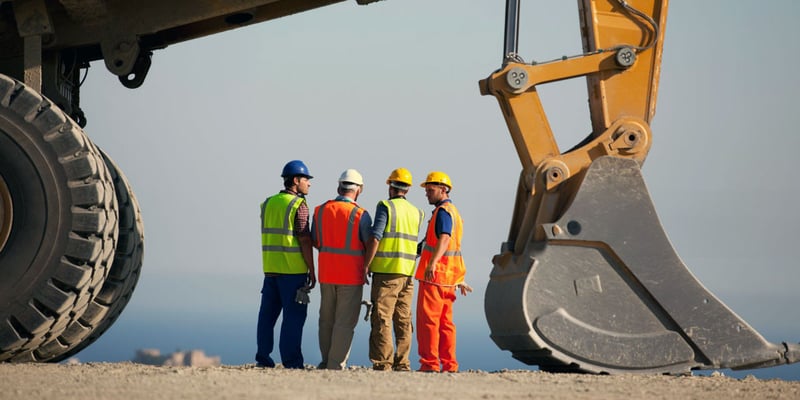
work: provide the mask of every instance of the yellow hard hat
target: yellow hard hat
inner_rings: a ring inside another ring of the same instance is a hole
[[[438,171],[433,171],[428,174],[426,180],[420,186],[425,187],[429,183],[445,185],[450,189],[452,189],[452,184],[450,178],[446,173]]]
[[[392,182],[397,182],[407,186],[412,186],[412,175],[408,169],[400,167],[392,171],[386,181],[386,183],[391,185]]]

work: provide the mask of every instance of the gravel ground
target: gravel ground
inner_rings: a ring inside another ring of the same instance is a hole
[[[800,381],[760,380],[750,376],[739,380],[720,375],[708,376],[621,375],[609,376],[546,373],[535,371],[502,371],[498,372],[466,371],[455,374],[434,374],[414,372],[378,372],[358,367],[343,371],[266,369],[259,369],[251,365],[211,367],[165,367],[126,363],[89,363],[72,365],[52,364],[0,364],[0,399],[58,399],[62,400],[111,399],[149,400],[172,399],[249,399],[257,398],[299,400],[304,399],[497,399],[515,398],[572,399],[760,399],[800,399]]]

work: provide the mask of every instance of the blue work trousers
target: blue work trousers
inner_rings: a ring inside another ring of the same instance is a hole
[[[262,288],[262,298],[258,317],[256,362],[266,367],[274,367],[275,363],[271,356],[274,346],[274,327],[282,311],[283,317],[279,340],[279,350],[283,367],[300,369],[304,368],[304,361],[301,349],[303,327],[307,316],[307,304],[302,304],[295,302],[296,291],[307,283],[307,274],[286,274],[274,276],[265,276]]]

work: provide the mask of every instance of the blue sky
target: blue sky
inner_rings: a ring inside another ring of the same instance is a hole
[[[460,354],[463,368],[489,368],[480,360],[491,359],[501,368],[525,368],[491,343],[483,312],[483,297],[493,258],[508,234],[520,164],[495,98],[480,96],[477,82],[501,66],[504,2],[391,0],[367,6],[345,3],[169,47],[155,53],[149,75],[141,89],[127,90],[98,62],[92,64],[81,97],[88,119],[87,134],[122,167],[141,203],[146,233],[146,252],[143,273],[133,299],[114,328],[78,357],[95,360],[116,358],[107,349],[151,347],[214,349],[228,363],[249,363],[255,350],[255,324],[261,280],[258,204],[281,187],[280,170],[287,160],[304,159],[314,176],[309,201],[313,206],[333,197],[339,172],[354,167],[364,175],[366,186],[359,203],[370,211],[386,195],[385,178],[394,167],[408,167],[418,182],[430,170],[446,170],[454,182],[452,197],[465,219],[464,249],[470,282],[477,292],[456,302],[456,322],[459,326]],[[800,79],[797,73],[800,1],[776,0],[768,3],[712,0],[700,2],[673,1],[669,11],[657,111],[652,126],[654,142],[643,172],[663,225],[684,262],[706,287],[772,342],[800,341],[800,321],[796,249],[800,187],[797,179],[800,115],[796,110]],[[528,1],[522,3],[520,52],[527,62],[581,53],[576,2]],[[563,150],[585,137],[590,127],[583,79],[540,87],[544,105]],[[307,363],[317,363],[316,330],[318,292],[314,292],[305,337]],[[353,362],[365,365],[367,323],[360,323],[354,345]],[[415,189],[408,198],[429,213],[422,189]]]

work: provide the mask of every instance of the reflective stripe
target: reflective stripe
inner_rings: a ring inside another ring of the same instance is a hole
[[[399,237],[397,236],[392,236],[397,234],[397,213],[395,203],[391,201],[387,201],[390,209],[389,211],[390,219],[387,226],[389,228],[385,233],[384,237]]]
[[[298,247],[275,246],[268,246],[264,245],[263,247],[262,245],[262,251],[272,251],[279,252],[296,253],[300,253],[301,251],[302,250]]]
[[[261,212],[260,217],[262,228],[263,230],[265,222],[264,217],[265,210],[269,199],[269,196],[263,203],[262,201],[261,208],[260,206]]]
[[[359,250],[343,249],[328,247],[323,247],[319,248],[320,253],[321,252],[325,252],[335,254],[350,255],[355,256],[359,256],[363,255],[363,252]]]
[[[462,251],[459,250],[455,251],[445,251],[442,256],[461,256],[461,252]],[[430,251],[431,253],[435,253],[435,248],[431,246],[426,243],[423,249],[424,250]]]
[[[289,235],[293,235],[295,234],[292,230],[281,228],[262,228],[261,234],[272,234]]]
[[[352,208],[349,215],[347,229],[346,234],[346,238],[343,250],[347,249],[351,249],[352,242],[353,238],[353,234],[355,223],[356,218],[359,207],[356,206]],[[343,254],[353,254],[351,251],[346,253],[340,253]],[[362,254],[364,253],[359,251],[355,254]]]
[[[323,238],[322,229],[323,224],[322,223],[322,216],[326,202],[319,206],[315,210],[313,218],[313,222],[314,238],[316,241],[315,246],[322,247]]]
[[[376,252],[375,257],[394,258],[398,258],[410,260],[415,260],[416,258],[416,254],[412,254],[397,252]]]
[[[283,225],[284,229],[289,230],[290,222],[290,220],[295,203],[301,199],[299,196],[295,196],[291,201],[288,206],[285,213]]]
[[[390,232],[392,233],[385,233],[383,237],[386,238],[395,238],[408,240],[415,241],[417,240],[418,236],[402,233],[394,232]]]

